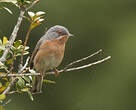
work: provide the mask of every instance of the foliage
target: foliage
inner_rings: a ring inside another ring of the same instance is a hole
[[[30,70],[30,71],[25,70],[20,73],[18,70],[20,70],[21,66],[20,64],[18,67],[14,64],[17,64],[19,60],[20,61],[22,56],[25,56],[29,54],[29,47],[25,45],[25,43],[23,44],[22,40],[18,40],[13,42],[15,43],[12,45],[10,45],[10,49],[7,56],[6,57],[6,62],[4,63],[0,62],[0,75],[15,74],[19,74],[27,72],[34,73],[36,72],[34,70]],[[11,92],[13,93],[16,92],[21,93],[25,93],[27,92],[31,100],[33,101],[33,97],[31,92],[30,90],[32,86],[32,77],[30,76],[23,76],[21,77],[17,77],[17,80],[13,89]],[[44,19],[42,18],[45,13],[46,12],[40,11],[35,13],[33,12],[28,12],[28,16],[24,16],[30,23],[29,33],[27,33],[26,37],[28,37],[32,29],[33,29],[39,25],[41,24],[41,23]],[[7,77],[9,78],[1,78],[0,81],[0,101],[2,101],[6,98],[6,94],[3,94],[3,93],[9,85],[10,83],[13,79],[12,77]],[[2,2],[11,3],[20,8],[27,8],[32,4],[32,0],[0,0],[0,2]],[[8,38],[4,36],[1,40],[0,38],[0,58],[1,58],[3,54],[6,49],[6,47],[10,44],[10,40],[8,40]],[[2,6],[0,6],[1,8],[7,10],[11,15],[12,13],[12,11],[6,7]],[[44,80],[44,82],[49,83],[55,83],[54,81],[46,80]]]
[[[15,41],[13,46],[11,46],[11,48],[8,54],[6,59],[7,59],[5,64],[4,64],[0,67],[1,73],[0,71],[0,75],[5,75],[11,73],[17,73],[15,69],[16,64],[15,66],[14,63],[17,59],[18,58],[21,56],[22,51],[24,47],[22,44],[22,41],[20,40],[16,40],[18,41]],[[18,78],[18,81],[16,85],[16,89],[17,91],[21,91],[25,92],[24,91],[23,89],[29,87],[30,85],[30,78],[28,77],[24,77],[22,78]],[[0,93],[1,93],[5,90],[9,83],[11,79],[9,78],[2,78],[0,84]],[[1,38],[0,41],[0,57],[1,57],[6,47],[6,44],[10,42],[8,41],[7,37],[3,37],[3,41]],[[28,55],[29,51],[28,52],[29,47],[27,46],[26,45],[25,50],[23,55]],[[4,96],[2,95],[0,95],[0,96],[0,100],[6,99],[5,98],[1,98],[2,97]]]

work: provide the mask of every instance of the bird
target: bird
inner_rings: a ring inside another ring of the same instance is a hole
[[[44,76],[44,72],[46,75],[46,71],[50,70],[54,70],[56,76],[60,75],[59,74],[58,70],[55,68],[58,67],[61,63],[62,61],[64,56],[65,48],[66,43],[69,38],[69,37],[73,36],[66,27],[59,25],[55,25],[48,29],[46,33],[41,37],[36,46],[33,52],[32,53],[30,60],[30,68],[34,68],[36,71],[36,72],[40,73],[40,76],[35,76],[35,77],[32,83],[32,87],[31,92],[34,93],[41,93],[42,91],[42,85]]]

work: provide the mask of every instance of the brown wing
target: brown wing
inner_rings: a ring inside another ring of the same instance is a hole
[[[33,69],[33,62],[34,58],[38,51],[40,46],[41,46],[42,43],[46,41],[46,38],[45,37],[41,37],[41,38],[38,42],[33,52],[32,53],[29,64],[31,69],[32,67]]]

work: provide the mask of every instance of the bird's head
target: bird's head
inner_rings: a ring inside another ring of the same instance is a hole
[[[69,36],[67,37],[73,36],[72,33],[71,35],[67,28],[63,27],[65,26],[56,25],[52,27],[46,32],[45,36],[49,39],[59,38],[61,36]]]

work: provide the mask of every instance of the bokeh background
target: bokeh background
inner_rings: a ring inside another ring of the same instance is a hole
[[[75,60],[86,56],[100,49],[103,49],[103,53],[94,57],[83,63],[80,65],[87,63],[95,61],[107,56],[111,55],[113,58],[103,63],[86,69],[59,74],[61,75],[56,78],[53,76],[47,76],[48,79],[56,81],[56,84],[44,84],[43,93],[35,96],[33,103],[26,94],[16,94],[8,97],[12,98],[12,102],[7,105],[6,108],[8,110],[131,110],[136,110],[136,59],[135,61],[136,55],[136,0],[89,0],[40,0],[40,3],[31,9],[31,11],[46,11],[45,21],[38,27],[32,31],[28,44],[31,48],[31,53],[34,48],[37,42],[40,38],[45,32],[45,29],[57,24],[66,26],[75,36],[68,41],[67,43],[65,55],[63,62],[59,68],[63,68],[67,64]],[[0,12],[0,37],[6,36],[9,37],[12,31],[17,19],[19,12],[15,6],[11,5],[8,7],[13,11],[13,15],[8,14],[5,10]],[[24,40],[29,24],[28,22],[24,20],[21,26],[17,39],[22,39]]]

